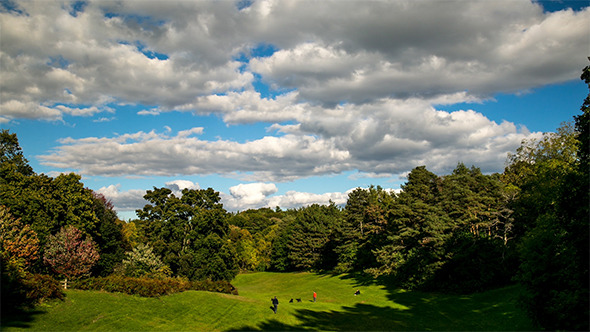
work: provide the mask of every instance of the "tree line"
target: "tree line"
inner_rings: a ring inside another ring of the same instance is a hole
[[[423,166],[412,169],[399,193],[373,186],[352,190],[344,206],[316,204],[296,209],[263,208],[231,213],[223,208],[219,193],[210,188],[198,190],[185,189],[178,198],[167,188],[153,188],[143,197],[149,202],[137,213],[138,219],[125,222],[118,219],[112,203],[103,196],[85,188],[78,174],[63,174],[53,178],[33,171],[22,153],[16,135],[3,130],[1,134],[0,199],[2,278],[2,294],[7,294],[8,281],[16,281],[38,274],[74,278],[88,276],[121,275],[146,278],[183,278],[189,280],[231,280],[241,271],[311,271],[367,274],[403,288],[470,293],[517,282],[524,286],[522,303],[534,322],[546,329],[588,329],[589,202],[589,126],[590,100],[586,97],[574,124],[565,123],[554,133],[547,133],[537,140],[525,140],[515,152],[509,155],[503,173],[483,174],[479,168],[458,163],[452,174],[436,175]],[[581,77],[590,86],[590,71],[586,66]]]

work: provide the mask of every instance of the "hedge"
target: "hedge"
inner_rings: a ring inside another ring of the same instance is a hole
[[[97,277],[77,280],[72,282],[69,287],[82,290],[101,290],[109,292],[118,292],[146,297],[156,297],[191,290],[218,292],[237,295],[238,293],[236,288],[228,282],[224,281],[191,281],[175,278],[154,279],[148,278],[138,278],[113,275],[105,277]]]

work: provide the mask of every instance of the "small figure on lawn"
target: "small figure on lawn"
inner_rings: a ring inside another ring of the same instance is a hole
[[[273,310],[276,315],[278,307],[279,302],[276,296],[271,300],[271,301],[273,305]]]
[[[358,290],[354,293],[355,296],[360,295],[360,290],[356,289]]]
[[[317,294],[314,290],[313,295],[313,302],[316,302],[317,296]]]

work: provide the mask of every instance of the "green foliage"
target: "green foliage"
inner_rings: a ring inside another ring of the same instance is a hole
[[[269,208],[262,208],[258,209],[252,209],[240,212],[231,216],[227,222],[232,225],[248,230],[251,234],[255,234],[263,232],[269,227],[276,223],[277,218],[281,218],[283,214],[279,211],[275,211]]]
[[[85,188],[79,175],[72,173],[59,175],[55,179],[42,174],[38,175],[34,174],[29,176],[18,175],[6,181],[0,181],[0,203],[10,208],[11,213],[16,217],[21,219],[22,223],[30,226],[36,233],[43,249],[49,236],[58,232],[62,227],[70,225],[75,227],[86,233],[98,238],[99,220],[95,213],[94,202],[91,191]]]
[[[126,252],[126,257],[121,264],[116,270],[118,273],[128,277],[166,278],[170,276],[171,272],[168,266],[163,263],[159,257],[155,254],[150,246],[144,244],[140,244],[131,251]]]
[[[29,176],[33,174],[33,169],[29,166],[27,161],[23,154],[19,144],[18,139],[16,134],[10,134],[8,130],[2,129],[0,132],[0,179],[7,179],[14,176],[15,173],[25,176]]]
[[[371,186],[367,189],[358,188],[349,193],[347,202],[344,212],[344,219],[337,229],[338,235],[338,245],[335,250],[338,254],[338,270],[343,271],[348,271],[372,268],[378,266],[375,251],[383,245],[386,238],[386,232],[388,213],[395,198],[395,194],[384,190],[380,187],[375,187]]]
[[[265,271],[271,267],[271,257],[273,253],[272,246],[279,235],[278,231],[285,215],[282,211],[277,211],[267,208],[262,208],[254,210],[248,210],[231,215],[227,222],[230,224],[230,231],[229,235],[232,245],[236,252],[237,263],[241,271]]]
[[[93,203],[93,209],[95,214],[99,221],[93,238],[96,242],[100,257],[93,269],[93,273],[104,276],[112,273],[116,265],[122,261],[125,255],[125,251],[131,249],[131,245],[124,235],[123,230],[125,226],[125,222],[118,219],[112,203],[101,194],[92,192]]]
[[[162,257],[163,262],[170,267],[174,275],[187,277],[191,280],[205,279],[220,280],[231,280],[238,272],[234,249],[227,240],[229,229],[227,221],[228,215],[220,201],[219,193],[210,188],[203,190],[183,190],[181,198],[177,198],[168,188],[155,188],[147,191],[144,197],[149,203],[141,210],[136,210],[140,219],[137,224],[147,243],[154,248],[155,253]]]
[[[44,263],[51,267],[54,272],[69,278],[83,276],[89,274],[90,270],[99,259],[99,254],[96,249],[96,245],[90,237],[82,238],[82,233],[76,228],[72,226],[68,226],[63,228],[55,235],[50,236],[47,243],[44,256]]]
[[[424,288],[469,293],[507,284],[514,273],[514,251],[511,239],[512,220],[510,210],[506,209],[506,197],[499,175],[483,175],[479,169],[474,167],[470,169],[460,163],[451,175],[439,177],[422,167],[415,168],[408,176],[408,181],[398,196],[393,196],[376,211],[382,219],[378,240],[374,240],[371,252],[375,255],[376,263],[364,270],[376,276],[392,277],[401,286],[409,289]]]
[[[227,240],[222,239],[219,235],[213,233],[197,241],[195,245],[195,250],[194,254],[185,256],[182,262],[180,272],[191,280],[203,280],[207,279],[215,281],[230,281],[236,276],[238,271],[235,258],[236,256],[235,252],[229,244]]]
[[[545,329],[588,330],[590,325],[589,286],[589,246],[588,237],[590,233],[588,217],[589,199],[588,130],[588,111],[588,97],[582,106],[583,114],[576,117],[576,131],[572,125],[564,124],[554,133],[547,133],[538,141],[523,142],[516,155],[512,157],[505,173],[508,179],[519,190],[513,201],[515,219],[524,221],[526,227],[523,228],[524,237],[519,249],[522,261],[517,279],[525,286],[526,292],[522,299],[524,305],[530,317],[541,327]],[[590,75],[586,66],[582,77],[590,87]]]
[[[272,241],[271,254],[271,270],[282,272],[290,271],[294,269],[293,265],[289,257],[289,250],[288,243],[292,232],[295,219],[295,215],[289,215],[282,219],[281,223],[277,224],[275,229],[276,235]]]
[[[256,244],[253,237],[247,229],[242,229],[234,225],[230,225],[230,230],[229,237],[234,247],[236,254],[236,262],[241,271],[251,271],[255,270],[259,264],[258,257],[258,253],[256,249]]]
[[[172,294],[189,290],[193,290],[217,292],[237,295],[237,290],[229,282],[223,281],[189,281],[185,279],[177,278],[162,278],[158,279],[148,278],[140,278],[112,275],[107,277],[101,277],[82,279],[74,281],[71,285],[72,288],[83,290],[101,290],[109,292],[117,292],[146,297],[157,297]]]
[[[334,227],[340,223],[341,215],[340,210],[333,204],[325,206],[315,204],[301,209],[300,209],[294,222],[292,232],[290,235],[287,245],[289,249],[289,259],[296,268],[304,270],[316,270],[332,269],[336,264],[336,258],[334,252],[335,243],[334,240]]]

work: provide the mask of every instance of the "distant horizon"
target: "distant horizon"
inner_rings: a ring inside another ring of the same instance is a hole
[[[146,203],[142,198],[147,189],[167,187],[177,194],[183,189],[212,188],[220,193],[225,209],[234,212],[263,207],[288,209],[314,204],[345,204],[348,191],[373,185],[398,191],[410,170],[423,165],[437,175],[449,174],[459,163],[480,168],[485,173],[502,172],[508,153],[515,152],[523,139],[534,139],[574,119],[589,89],[579,78],[583,68],[589,64],[590,1],[444,1],[426,0],[409,2],[321,1],[294,1],[148,2],[126,1],[27,2],[3,1],[0,5],[0,55],[2,80],[0,84],[0,127],[17,134],[21,148],[35,172],[52,176],[73,171],[81,176],[85,186],[111,199],[121,219],[130,220]]]

